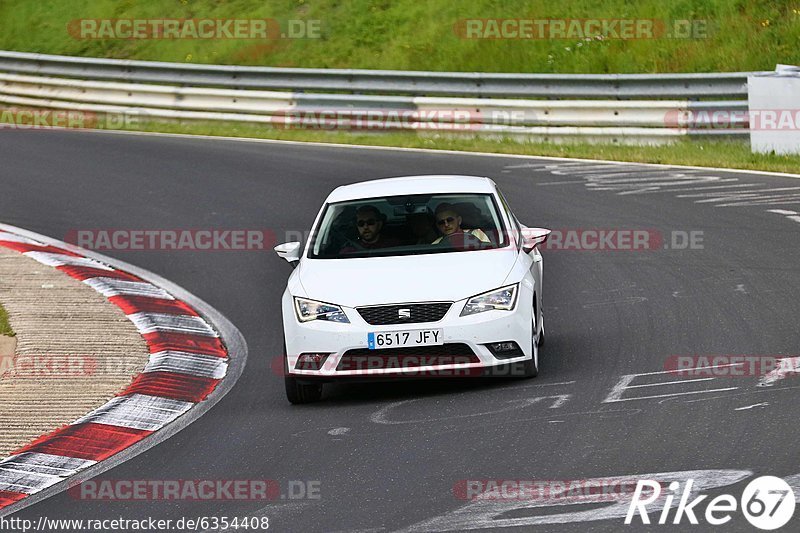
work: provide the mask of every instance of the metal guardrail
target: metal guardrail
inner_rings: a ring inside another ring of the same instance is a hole
[[[746,112],[725,130],[681,127],[681,121],[692,113],[710,117],[715,110],[731,115],[747,109],[747,76],[754,73],[633,75],[570,75],[453,73],[216,66],[72,57],[0,51],[0,104],[84,111],[95,113],[137,115],[161,119],[184,119],[242,121],[296,129],[308,126],[333,129],[437,131],[555,140],[578,138],[600,142],[663,143],[684,135],[747,135]],[[261,90],[281,88],[286,91]],[[559,100],[540,98],[571,98]]]
[[[407,94],[418,95],[453,95],[477,97],[581,98],[692,98],[731,97],[747,98],[747,77],[755,72],[696,74],[628,74],[581,75],[402,71],[334,69],[306,69],[186,64],[76,57],[0,51],[0,72],[5,72],[139,83],[164,83],[191,86],[260,89],[284,89],[298,91],[345,91],[357,93]]]

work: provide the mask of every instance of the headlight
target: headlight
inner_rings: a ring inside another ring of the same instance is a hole
[[[340,306],[330,304],[303,298],[295,297],[294,300],[297,317],[300,322],[306,322],[314,320],[322,320],[343,323],[350,323]]]
[[[515,306],[518,284],[513,284],[478,295],[473,297],[468,300],[459,316],[466,316],[490,310],[512,310]]]

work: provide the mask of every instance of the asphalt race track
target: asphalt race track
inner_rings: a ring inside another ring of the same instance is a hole
[[[20,518],[154,518],[267,516],[274,531],[440,531],[485,528],[507,531],[625,531],[624,514],[613,503],[469,502],[454,495],[465,480],[583,480],[608,477],[644,478],[647,474],[698,471],[686,475],[709,487],[705,495],[731,493],[738,499],[750,479],[764,474],[788,479],[800,497],[800,426],[797,422],[798,381],[790,377],[759,388],[759,376],[689,380],[665,372],[673,355],[800,356],[800,219],[791,213],[800,205],[800,181],[793,178],[740,173],[483,156],[68,131],[0,131],[0,221],[61,239],[74,229],[269,229],[279,237],[308,230],[324,197],[334,186],[372,178],[414,174],[465,174],[490,176],[500,185],[522,223],[567,231],[646,230],[664,239],[650,250],[544,250],[544,291],[547,341],[540,356],[540,375],[534,380],[417,381],[329,386],[323,403],[293,407],[285,399],[282,378],[272,370],[272,360],[282,352],[279,301],[291,268],[270,251],[100,251],[167,277],[216,307],[242,331],[250,351],[246,369],[233,390],[201,419],[165,442],[102,475],[107,480],[277,479],[286,498],[273,501],[80,501],[64,492],[15,514]],[[319,499],[290,499],[289,481],[306,481],[319,488]],[[721,531],[752,531],[752,527],[739,512]],[[653,531],[702,531],[711,526],[690,526],[684,518],[681,526],[653,526]],[[702,237],[694,246],[683,246],[687,234]],[[785,530],[799,530],[799,512]]]

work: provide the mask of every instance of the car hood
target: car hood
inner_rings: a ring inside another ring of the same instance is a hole
[[[507,249],[405,256],[341,259],[303,259],[298,268],[299,280],[308,298],[349,307],[395,303],[431,301],[457,301],[502,286],[517,259],[517,250]]]

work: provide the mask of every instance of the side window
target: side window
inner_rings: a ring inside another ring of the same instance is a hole
[[[521,230],[521,225],[516,217],[512,212],[509,207],[504,195],[498,187],[497,191],[503,208],[505,212],[508,219],[512,225],[511,231],[514,236],[517,247],[521,246],[522,239]]]

